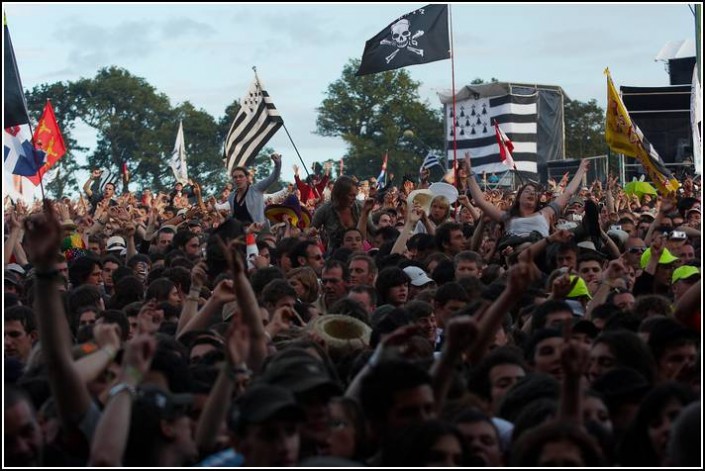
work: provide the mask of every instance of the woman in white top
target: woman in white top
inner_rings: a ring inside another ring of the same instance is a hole
[[[505,223],[505,234],[522,237],[528,236],[533,232],[538,232],[543,237],[548,237],[552,223],[562,212],[571,197],[578,188],[583,177],[586,173],[589,165],[589,160],[582,160],[577,172],[563,193],[545,207],[539,210],[539,190],[536,185],[531,183],[523,185],[518,191],[514,202],[508,211],[502,211],[484,199],[483,193],[474,177],[469,178],[469,188],[475,202],[487,216],[496,221]],[[471,169],[470,156],[466,151],[465,160],[469,169]]]

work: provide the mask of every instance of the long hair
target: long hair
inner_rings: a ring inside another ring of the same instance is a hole
[[[513,202],[508,211],[509,218],[521,217],[520,208],[520,198],[523,192],[530,186],[534,188],[537,192],[536,205],[533,212],[538,211],[540,203],[538,195],[540,189],[538,185],[534,183],[527,183],[520,187]]]
[[[350,193],[353,188],[355,188],[355,184],[351,177],[345,176],[340,176],[336,181],[331,192],[331,201],[332,205],[336,208],[340,208],[340,207],[345,196]]]

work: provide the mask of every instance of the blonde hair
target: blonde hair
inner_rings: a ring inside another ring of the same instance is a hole
[[[286,275],[286,280],[296,279],[305,287],[305,294],[301,297],[301,301],[308,303],[313,303],[319,298],[319,283],[315,271],[309,267],[300,267],[290,270]]]
[[[434,221],[436,224],[444,222],[450,218],[451,212],[451,206],[449,201],[446,196],[441,195],[437,195],[432,199],[430,207],[432,207],[434,203],[440,204],[440,205],[445,207],[445,214],[440,221]]]

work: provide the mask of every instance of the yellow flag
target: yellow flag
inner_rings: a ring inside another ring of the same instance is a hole
[[[625,106],[613,83],[608,69],[604,69],[607,77],[608,95],[605,130],[605,136],[608,146],[614,151],[638,159],[660,193],[666,195],[673,193],[679,188],[678,182],[666,167],[655,148],[650,144],[636,124],[633,123]]]

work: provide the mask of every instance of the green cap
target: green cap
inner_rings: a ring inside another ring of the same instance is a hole
[[[674,270],[672,277],[672,284],[674,284],[678,281],[688,279],[696,275],[700,276],[700,270],[696,267],[688,265],[684,265]]]
[[[664,265],[672,263],[678,260],[678,257],[675,257],[668,249],[664,248],[658,263]],[[649,263],[651,256],[651,249],[649,248],[642,254],[640,264],[642,269],[645,269]]]
[[[592,299],[587,286],[586,282],[580,277],[576,275],[571,275],[570,278],[572,284],[577,277],[577,281],[572,289],[567,296],[567,298],[578,298],[583,296],[587,296],[588,298]]]

